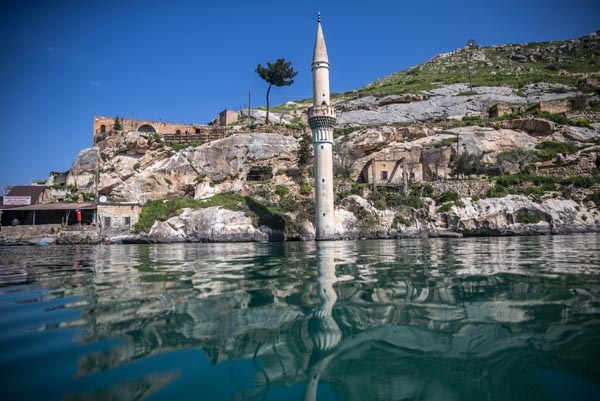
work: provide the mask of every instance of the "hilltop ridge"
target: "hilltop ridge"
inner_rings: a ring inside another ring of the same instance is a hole
[[[580,38],[563,41],[535,42],[522,44],[510,44],[482,47],[473,42],[451,52],[437,55],[423,63],[378,79],[357,91],[362,95],[369,94],[383,95],[393,93],[405,93],[414,90],[431,89],[435,84],[468,83],[470,79],[473,85],[501,86],[506,85],[517,88],[527,84],[538,82],[560,83],[574,86],[586,83],[581,81],[591,77],[597,77],[600,70],[600,34],[595,32]]]

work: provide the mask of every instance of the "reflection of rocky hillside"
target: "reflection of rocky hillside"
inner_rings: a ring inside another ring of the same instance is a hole
[[[421,65],[390,75],[356,91],[334,96],[338,125],[335,132],[336,204],[340,238],[460,235],[496,235],[600,231],[598,164],[600,160],[599,36],[595,34],[571,41],[488,47],[472,46],[436,57]],[[72,167],[66,183],[83,192],[106,196],[111,202],[134,202],[142,204],[154,199],[206,199],[225,192],[244,195],[286,220],[285,225],[247,220],[248,215],[224,216],[216,209],[196,217],[193,213],[153,228],[152,241],[260,241],[278,239],[309,239],[314,236],[310,160],[302,141],[310,134],[305,122],[306,104],[290,102],[274,109],[274,117],[285,117],[278,126],[262,126],[259,113],[243,115],[237,124],[227,127],[228,137],[192,146],[165,141],[159,133],[112,131],[89,149],[82,150]],[[526,178],[517,184],[495,184],[498,175],[518,174]],[[463,202],[446,203],[438,201],[444,192],[456,192]],[[538,148],[546,143],[566,145],[558,152],[549,153]],[[200,224],[201,219],[226,222],[209,230]],[[502,197],[507,193],[526,196],[522,199]],[[543,182],[531,180],[527,174],[546,178]],[[274,236],[272,230],[284,232]]]
[[[510,369],[523,369],[523,374],[531,374],[519,362],[523,357],[544,358],[549,355],[593,361],[594,354],[570,345],[574,336],[597,340],[597,332],[587,319],[596,312],[594,302],[600,295],[597,283],[585,281],[593,262],[574,271],[565,253],[567,239],[538,237],[516,243],[491,238],[488,244],[477,242],[458,247],[451,241],[290,243],[279,249],[250,245],[231,245],[228,249],[206,246],[196,249],[175,244],[146,247],[84,247],[77,261],[81,274],[49,274],[57,266],[39,267],[36,282],[74,300],[65,307],[81,311],[78,318],[60,323],[60,327],[83,327],[82,343],[100,345],[78,359],[80,378],[90,377],[142,359],[188,348],[201,348],[215,365],[235,360],[260,360],[260,370],[256,372],[259,392],[267,385],[286,385],[306,382],[308,396],[317,385],[306,378],[328,383],[344,393],[344,399],[377,399],[390,392],[400,391],[404,395],[454,393],[483,394],[509,394],[517,389],[496,388]],[[465,369],[487,370],[493,364],[495,380],[474,383],[472,388],[457,388]],[[573,249],[580,260],[592,260],[594,249]],[[544,267],[542,255],[558,253],[555,266]],[[571,271],[568,285],[553,275],[564,270]],[[152,385],[140,382],[137,391],[152,391]],[[410,369],[423,366],[416,376]],[[387,382],[378,382],[378,377],[389,377]],[[83,280],[90,286],[81,287],[78,281]],[[539,261],[538,271],[531,267]],[[231,252],[224,262],[224,252]],[[392,375],[378,375],[385,370]],[[169,381],[170,376],[156,378]]]

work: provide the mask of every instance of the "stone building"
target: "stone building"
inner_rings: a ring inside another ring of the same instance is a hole
[[[523,107],[518,105],[511,105],[503,103],[496,103],[490,107],[488,111],[488,115],[490,118],[499,117],[506,115],[523,111]]]
[[[428,149],[419,147],[415,147],[405,150],[395,150],[383,153],[378,153],[364,164],[359,180],[360,181],[376,185],[397,186],[406,185],[411,182],[435,181],[439,179],[448,178],[451,172],[449,165],[452,151],[449,147]]]
[[[230,124],[237,123],[239,119],[240,115],[241,114],[235,111],[226,109],[222,111],[219,115],[218,122],[219,126],[227,126]]]
[[[141,206],[136,203],[128,203],[123,202],[119,203],[101,203],[97,205],[98,220],[103,230],[128,230],[134,226],[138,221],[141,210]]]
[[[540,102],[536,105],[534,109],[536,109],[540,111],[545,112],[556,114],[560,114],[568,112],[572,110],[572,106],[571,102],[567,101],[554,101],[550,102]]]

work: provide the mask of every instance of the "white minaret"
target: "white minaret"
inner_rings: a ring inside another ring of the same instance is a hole
[[[333,178],[333,130],[336,123],[335,109],[330,104],[329,77],[329,64],[326,47],[319,14],[312,64],[313,86],[313,106],[308,109],[308,122],[311,129],[314,149],[315,204],[316,208],[316,216],[315,220],[317,240],[335,239],[335,228]]]

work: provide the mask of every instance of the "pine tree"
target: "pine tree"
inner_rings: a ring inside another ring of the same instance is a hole
[[[293,78],[298,74],[291,66],[291,62],[281,59],[277,59],[276,63],[267,63],[267,67],[265,67],[260,64],[257,66],[256,71],[259,76],[269,84],[266,94],[267,110],[265,123],[269,125],[269,96],[272,85],[279,86],[287,86],[292,85],[294,81]]]

